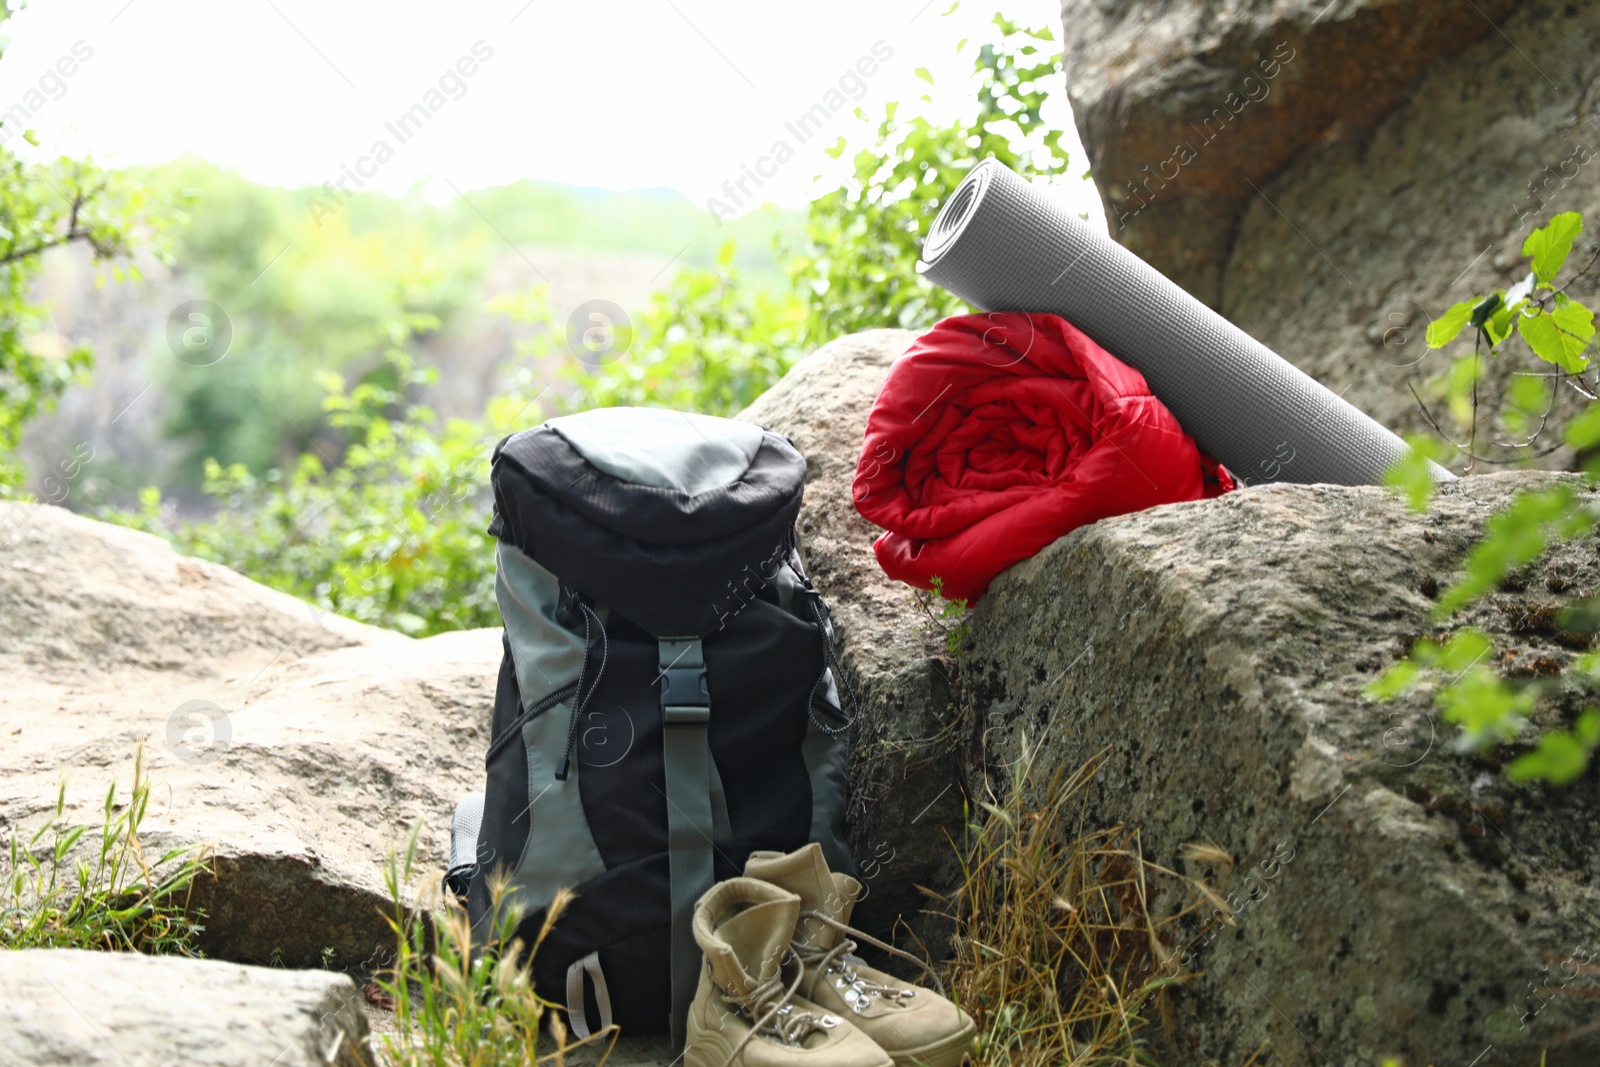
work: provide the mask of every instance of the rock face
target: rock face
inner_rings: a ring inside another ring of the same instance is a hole
[[[1452,303],[1518,281],[1526,266],[1519,249],[1526,234],[1558,211],[1581,210],[1591,223],[1570,259],[1576,268],[1594,252],[1600,193],[1597,56],[1590,44],[1600,32],[1600,7],[1540,0],[1276,0],[1251,3],[1063,0],[1070,95],[1115,236],[1243,328],[1397,432],[1424,431],[1428,425],[1407,387],[1440,376],[1448,358],[1424,348],[1422,329]],[[1485,401],[1497,405],[1510,366],[1486,367]],[[1556,428],[1584,401],[1574,392],[1557,400]],[[1592,273],[1569,291],[1592,304],[1600,282]],[[1546,369],[1515,341],[1515,369]],[[1278,73],[1268,80],[1260,64],[1277,58]],[[1571,455],[1559,451],[1543,465],[1566,465]]]
[[[449,814],[458,796],[482,787],[482,758],[500,652],[499,631],[469,631],[416,640],[321,613],[214,564],[178,555],[158,538],[85,519],[55,507],[0,506],[0,626],[0,729],[5,755],[0,787],[0,823],[32,829],[49,817],[61,778],[67,779],[68,823],[98,825],[106,786],[116,779],[125,798],[136,742],[147,737],[146,765],[155,790],[141,831],[148,851],[203,842],[212,845],[216,877],[197,883],[193,900],[208,913],[202,947],[210,956],[314,967],[331,948],[334,968],[380,967],[394,942],[379,908],[388,902],[381,869],[390,851],[404,848],[410,824],[421,821],[424,863],[444,862]]]
[[[1600,812],[1600,780],[1592,773],[1565,789],[1509,785],[1498,758],[1473,758],[1450,750],[1456,727],[1441,721],[1421,694],[1395,705],[1370,702],[1361,691],[1430,625],[1431,597],[1450,582],[1487,518],[1521,486],[1545,484],[1560,475],[1521,474],[1469,478],[1442,488],[1434,510],[1419,517],[1384,489],[1277,485],[1107,520],[1075,532],[1001,577],[975,612],[968,681],[990,758],[1014,758],[1024,734],[1042,746],[1037,776],[1077,767],[1108,745],[1113,752],[1091,790],[1091,821],[1138,826],[1146,858],[1183,870],[1182,844],[1211,841],[1231,853],[1237,866],[1224,892],[1242,892],[1252,869],[1265,897],[1240,908],[1237,925],[1196,950],[1190,969],[1204,974],[1177,991],[1174,1036],[1182,1062],[1241,1063],[1268,1041],[1282,1064],[1368,1064],[1393,1054],[1408,1063],[1525,1064],[1574,1065],[1600,1062],[1596,968],[1587,965],[1600,938],[1600,861],[1589,829]],[[1592,542],[1564,547],[1522,574],[1510,588],[1447,623],[1478,625],[1496,639],[1496,668],[1509,676],[1549,678],[1561,693],[1539,717],[1539,726],[1568,725],[1591,695],[1561,677],[1587,639],[1553,631],[1550,590],[1591,593],[1600,581]],[[1189,864],[1188,874],[1221,877]]]
[[[370,1067],[374,1064],[360,992],[348,976],[315,971],[291,971],[191,959],[63,950],[0,951],[0,1050],[11,1067],[42,1067],[69,1064],[91,1067],[169,1067],[173,1064],[215,1067]]]
[[[788,436],[808,462],[805,504],[800,519],[802,551],[809,578],[828,601],[843,664],[859,700],[859,718],[853,735],[851,841],[868,889],[854,921],[882,935],[889,935],[900,917],[915,924],[928,902],[915,886],[942,884],[955,856],[945,832],[960,827],[962,806],[953,747],[939,741],[950,725],[956,702],[954,657],[908,587],[885,577],[870,548],[879,531],[856,513],[850,493],[868,413],[891,363],[903,353],[916,334],[901,330],[875,330],[836,340],[801,362],[740,416]]]
[[[1063,0],[1064,45],[1071,60],[1069,90],[1083,143],[1091,158],[1114,236],[1214,307],[1221,300],[1223,267],[1242,211],[1259,187],[1325,137],[1358,134],[1376,124],[1439,61],[1494,31],[1494,22],[1519,6],[1518,0],[1488,0],[1475,7],[1444,0],[1263,0],[1243,4],[1222,0]]]

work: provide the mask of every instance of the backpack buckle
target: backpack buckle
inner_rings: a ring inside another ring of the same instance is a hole
[[[709,721],[710,702],[706,671],[703,666],[695,667],[669,667],[663,673],[663,690],[661,699],[666,725],[701,723]]]
[[[707,675],[699,640],[695,638],[667,639],[660,640],[660,678],[662,683],[661,702],[664,723],[669,726],[704,724],[709,721],[710,700]]]

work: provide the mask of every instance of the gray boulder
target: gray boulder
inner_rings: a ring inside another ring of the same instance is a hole
[[[210,1067],[370,1067],[374,1064],[361,994],[348,976],[318,971],[291,971],[193,959],[65,950],[0,951],[0,1056],[10,1067],[100,1067],[169,1067],[174,1064]]]
[[[1504,752],[1476,758],[1450,750],[1456,727],[1440,720],[1425,693],[1392,705],[1369,701],[1361,692],[1419,636],[1436,630],[1427,613],[1490,517],[1521,487],[1547,484],[1559,475],[1518,474],[1469,478],[1442,488],[1434,509],[1419,516],[1382,488],[1275,485],[1102,521],[1073,533],[1000,577],[975,612],[969,679],[989,760],[1015,758],[1025,735],[1042,745],[1036,775],[1077,768],[1108,745],[1112,753],[1089,793],[1090,824],[1136,826],[1147,859],[1216,881],[1228,872],[1184,863],[1183,844],[1210,841],[1232,854],[1236,868],[1222,891],[1243,894],[1250,871],[1264,898],[1240,906],[1236,929],[1188,931],[1202,940],[1187,969],[1201,975],[1175,991],[1174,1041],[1185,1062],[1241,1063],[1266,1042],[1284,1064],[1370,1064],[1387,1054],[1409,1063],[1516,1064],[1580,1065],[1600,1061],[1599,970],[1588,963],[1600,931],[1600,863],[1590,827],[1600,811],[1600,778],[1591,773],[1570,787],[1512,786],[1503,774]],[[1591,593],[1600,583],[1592,542],[1561,547],[1487,601],[1448,620],[1445,632],[1469,623],[1492,634],[1501,673],[1557,680],[1559,696],[1541,702],[1535,726],[1566,726],[1593,693],[1565,676],[1588,638],[1556,629],[1550,592]]]
[[[0,592],[0,736],[5,739],[0,780],[0,825],[32,831],[51,815],[60,781],[67,780],[68,824],[99,825],[106,786],[115,779],[126,798],[135,746],[145,739],[148,776],[156,785],[142,831],[147,854],[190,843],[211,846],[216,876],[197,883],[192,900],[207,913],[202,947],[211,957],[368,971],[385,963],[394,941],[381,911],[389,906],[382,865],[420,821],[423,862],[443,864],[450,812],[459,795],[482,788],[482,761],[500,654],[499,631],[466,631],[417,640],[322,613],[215,564],[179,555],[158,538],[90,520],[57,508],[0,503]]]
[[[1266,3],[1069,0],[1060,5],[1070,70],[1068,93],[1114,236],[1214,307],[1222,301],[1225,263],[1241,215],[1259,188],[1327,138],[1359,136],[1388,114],[1431,69],[1480,39],[1494,34],[1495,22],[1520,6],[1517,0],[1484,0],[1476,8],[1444,0],[1276,0]]]

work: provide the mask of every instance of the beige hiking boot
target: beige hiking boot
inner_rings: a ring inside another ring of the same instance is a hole
[[[806,976],[790,949],[800,908],[800,897],[751,878],[735,878],[717,884],[696,902],[692,931],[706,959],[690,1009],[686,1029],[685,1067],[725,1067],[736,1062],[742,1067],[893,1067],[889,1057],[848,1021],[796,995],[795,988]]]
[[[754,852],[745,867],[746,878],[758,878],[799,896],[801,912],[792,947],[805,969],[797,992],[824,1010],[839,1013],[880,1046],[901,1067],[958,1067],[972,1052],[976,1027],[973,1019],[945,997],[937,975],[918,959],[846,925],[862,888],[852,877],[830,872],[819,845],[812,843],[793,853]],[[938,993],[908,983],[857,961],[851,954],[858,947],[854,937],[923,966],[939,987]]]

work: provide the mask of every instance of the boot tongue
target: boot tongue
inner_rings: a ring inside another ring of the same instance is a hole
[[[721,922],[717,928],[717,935],[732,951],[731,957],[712,960],[714,975],[725,989],[738,996],[746,996],[757,986],[777,974],[793,933],[799,905],[791,898],[754,904]]]
[[[812,843],[797,851],[781,855],[766,853],[753,854],[747,863],[745,875],[770,883],[799,896],[801,917],[795,931],[795,940],[805,946],[825,950],[834,946],[840,936],[836,930],[814,919],[805,918],[803,912],[815,911],[841,923],[847,922],[860,888],[855,879],[830,873],[819,844]]]

